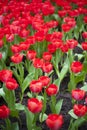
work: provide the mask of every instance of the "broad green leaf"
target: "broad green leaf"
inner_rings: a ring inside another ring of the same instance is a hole
[[[48,115],[44,113],[42,117],[42,113],[40,113],[39,118],[40,122],[42,122],[46,120],[48,116],[46,116]]]
[[[59,114],[61,110],[63,102],[63,99],[62,99],[58,101],[55,107],[57,115],[58,114]]]
[[[76,84],[84,80],[85,76],[85,72],[81,72],[83,73],[79,73],[77,76],[76,74],[75,81]]]
[[[60,73],[60,83],[62,81],[68,71],[69,68],[68,63],[64,63],[64,65]]]
[[[13,123],[12,126],[12,130],[19,130],[19,126],[17,121],[16,123]]]
[[[24,110],[24,105],[20,104],[21,103],[16,103],[15,106],[16,109],[19,110]]]
[[[60,82],[60,81],[61,80],[58,79],[54,80],[53,84],[57,85],[59,88]]]
[[[77,119],[78,119],[78,116],[75,115],[73,111],[73,109],[68,112],[68,113],[72,118]]]
[[[87,62],[86,60],[83,64],[83,71],[87,73]]]
[[[81,90],[87,91],[87,84],[85,84],[82,88],[81,86]]]
[[[0,97],[1,95],[4,99],[5,95],[5,93],[3,89],[4,88],[0,88]]]
[[[25,111],[26,117],[27,126],[28,130],[32,130],[33,122],[34,117],[33,113],[30,112],[27,107],[25,107]]]
[[[30,98],[32,98],[32,94],[29,92],[28,91],[27,96]]]
[[[15,100],[15,95],[14,91],[9,90],[5,87],[4,86],[5,97],[4,98],[8,105],[11,110],[14,110],[15,108],[15,102],[16,98]]]
[[[29,85],[32,80],[34,76],[34,73],[31,73],[27,75],[23,82],[22,87],[21,85],[22,91],[23,94],[24,92]]]

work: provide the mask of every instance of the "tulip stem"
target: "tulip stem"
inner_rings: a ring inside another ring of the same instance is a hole
[[[5,120],[6,126],[6,130],[11,130],[11,123],[9,119],[10,118],[6,118]]]
[[[56,113],[55,107],[56,101],[56,97],[55,96],[51,96],[51,103],[53,104],[50,104],[52,113]]]

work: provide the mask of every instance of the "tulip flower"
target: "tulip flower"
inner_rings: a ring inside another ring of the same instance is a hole
[[[42,83],[43,87],[48,85],[50,81],[50,78],[47,76],[42,76],[40,77],[39,78],[39,79]]]
[[[76,100],[78,101],[83,99],[85,96],[86,92],[83,90],[79,89],[76,89],[72,90],[72,97]]]
[[[79,104],[75,104],[73,108],[74,113],[79,117],[81,117],[85,115],[87,111],[87,107],[84,105]]]
[[[46,89],[46,93],[50,96],[57,94],[58,90],[58,87],[54,84],[49,85]]]
[[[31,98],[29,99],[28,100],[28,109],[33,113],[37,113],[41,111],[43,106],[43,105],[42,101],[41,101],[36,98]]]
[[[6,83],[6,87],[10,90],[15,90],[18,86],[17,81],[13,78],[11,78],[7,80]]]
[[[71,67],[71,71],[75,73],[78,73],[82,71],[83,67],[82,63],[78,61],[74,61],[73,63],[72,61]]]
[[[51,129],[49,130],[58,130],[62,127],[63,123],[63,119],[62,115],[55,114],[52,114],[48,115],[48,116],[46,120],[46,122],[47,126]]]
[[[29,87],[32,92],[36,93],[40,93],[42,90],[42,82],[39,80],[33,80],[32,82],[31,80],[30,86],[31,87]]]
[[[0,105],[0,119],[5,118],[7,118],[10,114],[10,110],[6,105],[2,105],[1,107]]]

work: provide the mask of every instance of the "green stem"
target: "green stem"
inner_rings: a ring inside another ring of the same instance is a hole
[[[49,105],[51,105],[51,109],[52,113],[56,113],[55,107],[56,103],[56,96],[52,95],[54,96],[51,96],[51,103],[53,103]]]
[[[6,126],[6,130],[12,130],[11,127],[11,123],[9,119],[7,117],[5,120]]]

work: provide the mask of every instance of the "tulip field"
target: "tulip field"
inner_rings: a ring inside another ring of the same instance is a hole
[[[0,0],[0,130],[87,130],[87,0],[4,0]]]

